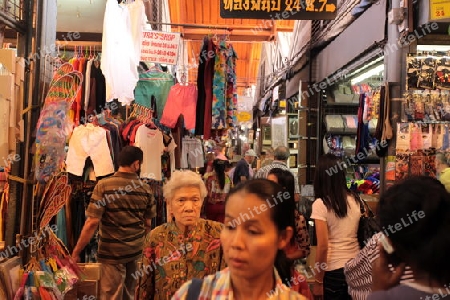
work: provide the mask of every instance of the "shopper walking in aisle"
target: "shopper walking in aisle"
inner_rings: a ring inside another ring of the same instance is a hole
[[[199,175],[191,171],[175,171],[163,188],[163,192],[170,217],[169,222],[153,229],[146,237],[143,253],[143,268],[136,274],[139,279],[138,300],[169,300],[182,284],[193,278],[202,278],[207,275],[215,273],[225,267],[220,242],[220,233],[224,224],[199,218],[203,202],[207,192],[204,182]]]
[[[290,152],[288,148],[284,146],[278,146],[274,151],[274,159],[271,163],[266,165],[258,170],[255,175],[255,178],[267,178],[269,171],[275,168],[279,168],[281,169],[290,171],[289,167],[287,166],[287,162],[290,156]],[[300,190],[298,182],[298,178],[293,174],[295,181],[295,201],[300,201]]]
[[[448,192],[450,192],[450,167],[449,160],[446,154],[442,152],[438,152],[435,157],[436,175],[439,180],[445,187]]]
[[[448,255],[450,248],[450,195],[439,181],[427,176],[413,176],[397,183],[385,191],[380,197],[377,217],[387,241],[393,249],[389,255],[380,243],[379,248],[380,255],[373,265],[373,275],[372,294],[366,299],[370,300],[411,299],[441,299],[450,295],[450,262]],[[411,266],[414,276],[414,281],[398,284],[405,269],[405,265]],[[390,263],[394,266],[394,272],[389,269]]]
[[[326,154],[319,159],[316,168],[314,183],[314,190],[316,199],[313,204],[311,218],[315,220],[315,226],[317,238],[316,261],[316,265],[322,266],[324,263],[327,266],[325,270],[321,269],[316,273],[313,291],[315,295],[323,295],[324,300],[342,300],[351,299],[348,293],[348,287],[345,279],[344,270],[344,266],[347,261],[355,257],[359,251],[359,246],[357,238],[357,233],[361,211],[359,203],[355,198],[347,187],[345,172],[345,164],[332,154]]]
[[[133,276],[137,269],[137,260],[141,257],[146,228],[150,228],[151,218],[155,217],[156,208],[150,187],[139,178],[140,168],[143,161],[143,151],[137,147],[127,146],[122,149],[118,157],[119,169],[113,176],[100,180],[95,187],[86,214],[87,218],[78,241],[71,256],[77,261],[81,252],[93,236],[98,226],[100,226],[99,235],[98,261],[101,265],[100,300],[120,300],[133,299],[137,280]]]
[[[294,200],[294,186],[295,182],[294,177],[290,171],[277,168],[270,170],[267,180],[268,179],[275,182],[282,186],[284,190],[289,192],[289,199],[284,201],[288,201],[292,211],[294,211],[294,224],[292,224],[294,231],[293,236],[284,250],[289,262],[291,271],[291,275],[297,278],[301,278],[302,279],[292,283],[292,289],[303,295],[309,299],[313,299],[304,275],[298,273],[296,269],[295,260],[305,258],[310,254],[310,241],[305,218],[296,208],[296,204]]]
[[[204,180],[207,188],[208,193],[204,205],[204,209],[205,215],[207,219],[223,223],[225,215],[225,199],[230,190],[232,184],[230,179],[227,173],[230,165],[228,160],[215,159],[213,163],[213,172],[205,174]]]
[[[293,234],[292,224],[294,215],[290,207],[289,201],[285,201],[289,196],[279,185],[266,179],[258,179],[246,181],[231,191],[227,198],[226,207],[225,227],[221,234],[221,242],[223,246],[225,259],[229,267],[222,271],[204,278],[201,283],[197,280],[186,282],[177,292],[171,300],[200,299],[246,299],[257,300],[264,299],[292,300],[305,298],[286,286],[291,284],[291,278],[283,249],[287,246]],[[195,294],[200,295],[195,298],[191,298]]]
[[[289,259],[293,260],[305,258],[309,255],[310,251],[310,240],[309,235],[306,224],[306,220],[304,216],[296,209],[296,205],[294,199],[294,188],[295,182],[293,174],[289,171],[278,168],[275,168],[271,170],[270,169],[267,179],[271,180],[277,183],[282,186],[284,190],[288,191],[291,196],[291,207],[294,212],[295,224],[294,230],[295,229],[293,238],[290,243],[286,249],[286,255]]]
[[[244,157],[240,160],[238,162],[233,173],[233,184],[236,185],[241,182],[253,178],[254,174],[253,173],[252,165],[254,161],[257,156],[254,150],[251,149],[246,151]]]

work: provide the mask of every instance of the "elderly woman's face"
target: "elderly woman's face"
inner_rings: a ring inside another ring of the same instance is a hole
[[[195,186],[186,186],[175,190],[173,198],[170,201],[170,211],[173,215],[177,223],[182,226],[191,226],[195,225],[200,216],[201,209],[203,200],[201,197],[200,189]]]

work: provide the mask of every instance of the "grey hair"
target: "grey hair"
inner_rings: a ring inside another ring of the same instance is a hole
[[[277,160],[283,161],[287,161],[287,160],[290,156],[290,152],[288,148],[284,146],[278,146],[274,151],[274,158]]]
[[[207,195],[207,190],[205,184],[200,175],[192,171],[186,170],[184,171],[177,171],[173,172],[170,179],[163,187],[163,194],[166,201],[170,201],[173,198],[175,191],[181,188],[190,186],[194,186],[199,188],[202,201]]]

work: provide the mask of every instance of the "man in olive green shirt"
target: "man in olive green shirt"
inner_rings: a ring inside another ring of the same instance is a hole
[[[100,282],[100,300],[133,300],[137,281],[132,275],[137,271],[137,261],[141,258],[146,231],[150,230],[151,220],[156,214],[156,207],[150,187],[139,178],[140,166],[143,160],[143,152],[139,147],[127,146],[122,149],[118,157],[119,169],[114,175],[100,180],[94,189],[89,206],[86,211],[87,219],[72,254],[73,258],[78,262],[80,253],[91,239],[95,231],[99,226],[99,238],[98,261],[101,265],[102,276]]]

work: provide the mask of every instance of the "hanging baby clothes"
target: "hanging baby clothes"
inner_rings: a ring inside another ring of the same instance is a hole
[[[102,49],[102,55],[101,62],[106,82],[106,101],[109,102],[116,98],[124,105],[130,104],[134,99],[134,89],[139,79],[138,72],[139,59],[136,56],[135,41],[133,41],[133,31],[129,7],[125,4],[118,5],[117,0],[107,0],[103,26]],[[142,31],[143,27],[135,28]],[[136,23],[138,27],[142,23]]]
[[[151,99],[153,95],[156,99],[157,116],[155,115],[156,118],[161,119],[163,110],[164,108],[171,88],[174,84],[174,79],[172,75],[161,70],[155,69],[150,69],[149,71],[140,73],[139,78],[135,91],[135,102],[139,104],[148,108],[151,108]]]
[[[198,91],[195,85],[190,85],[175,84],[171,89],[167,98],[167,102],[164,108],[163,115],[162,113],[161,123],[171,128],[174,128],[177,122],[179,115],[183,114],[184,118],[185,126],[188,130],[195,129],[196,106]]]

